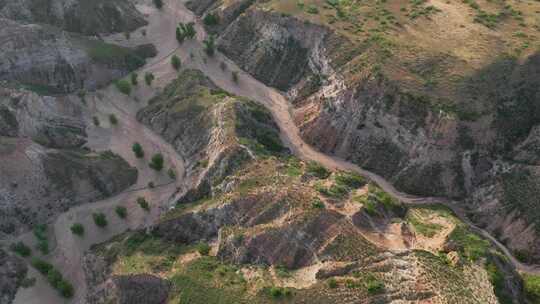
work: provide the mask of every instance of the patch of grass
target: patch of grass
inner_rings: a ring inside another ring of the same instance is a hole
[[[471,232],[465,227],[462,225],[458,225],[452,232],[449,236],[449,240],[458,246],[461,254],[469,259],[469,260],[474,261],[486,256],[489,246],[489,242],[481,238],[477,235]]]
[[[197,246],[197,250],[201,255],[206,256],[208,255],[211,249],[211,247],[206,243],[199,243]]]
[[[137,86],[138,84],[138,74],[134,72],[130,74],[130,79],[131,83],[133,86]]]
[[[34,258],[31,262],[32,266],[39,272],[46,277],[48,282],[65,298],[69,298],[73,297],[74,293],[74,289],[72,285],[67,281],[63,278],[62,274],[58,271],[50,264],[40,259]]]
[[[355,189],[359,188],[363,186],[367,183],[366,179],[360,175],[352,172],[339,172],[335,177],[335,181],[337,185],[338,185]]]
[[[525,294],[528,300],[532,303],[537,304],[535,303],[540,303],[540,275],[532,275],[524,274],[523,277],[524,286]]]
[[[432,237],[434,236],[440,231],[444,228],[441,224],[431,223],[427,222],[417,215],[416,214],[412,214],[412,212],[408,212],[410,213],[407,216],[407,221],[414,227],[415,231],[427,237]]]

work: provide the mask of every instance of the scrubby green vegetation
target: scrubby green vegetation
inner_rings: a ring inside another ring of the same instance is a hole
[[[10,247],[11,250],[22,257],[26,257],[30,256],[32,252],[30,247],[26,246],[23,242],[19,241],[19,242],[11,244]]]
[[[151,161],[149,164],[149,167],[157,171],[161,171],[163,169],[164,163],[164,159],[162,154],[161,153],[157,153],[152,156]]]
[[[177,41],[181,44],[186,39],[192,39],[196,36],[196,32],[193,21],[185,24],[183,23],[179,23],[178,27],[176,29],[176,37]]]
[[[70,229],[72,232],[72,233],[77,235],[80,236],[84,235],[85,230],[83,225],[79,223],[74,223],[70,228]]]
[[[169,177],[169,178],[174,179],[176,179],[176,174],[174,169],[173,168],[169,168],[167,172],[167,173]]]
[[[93,213],[93,219],[95,224],[99,227],[103,228],[107,226],[108,222],[105,214],[100,212],[98,213]]]
[[[67,298],[71,298],[74,294],[74,289],[72,285],[67,281],[63,277],[61,273],[57,270],[50,264],[40,259],[34,258],[31,263],[33,267],[46,277],[48,281],[63,297]]]
[[[458,246],[460,253],[471,261],[475,261],[481,258],[486,256],[489,246],[490,245],[488,241],[481,238],[477,235],[471,232],[463,225],[458,225],[452,232],[449,236],[449,240]]]
[[[110,124],[114,126],[118,124],[118,120],[115,114],[110,114],[109,116],[109,120]]]
[[[394,198],[390,195],[371,182],[368,186],[368,193],[362,196],[354,197],[353,200],[362,204],[366,212],[371,215],[376,215],[379,213],[378,206],[382,206],[384,210],[396,213],[398,215],[405,215],[406,208],[401,204],[401,202]]]
[[[95,126],[100,126],[100,122],[98,117],[97,116],[93,116],[93,122]]]
[[[126,95],[130,95],[131,91],[131,84],[127,80],[123,79],[115,81],[115,84],[118,90],[122,93]]]
[[[126,208],[122,206],[117,206],[115,209],[115,211],[118,217],[125,219],[127,216],[127,208]]]
[[[219,16],[215,14],[211,13],[208,13],[203,19],[204,24],[208,26],[213,26],[218,24],[219,22]]]
[[[137,86],[138,84],[138,74],[134,72],[130,74],[130,79],[131,83],[133,86]]]
[[[323,166],[316,162],[311,161],[307,165],[307,173],[321,179],[325,179],[329,177],[330,176],[330,172]]]
[[[144,156],[144,151],[140,143],[136,142],[132,145],[132,150],[137,158],[143,158]]]
[[[214,55],[215,51],[215,38],[213,35],[209,35],[208,38],[203,41],[205,53],[210,57],[211,57]]]
[[[335,181],[337,185],[354,189],[359,188],[365,185],[367,182],[365,178],[353,172],[339,172],[335,177]]]
[[[208,255],[211,249],[211,247],[206,243],[199,243],[197,246],[197,250],[201,255],[206,256]]]
[[[489,279],[492,284],[494,288],[494,292],[498,299],[500,304],[513,304],[512,296],[506,293],[505,292],[505,275],[503,271],[499,269],[497,265],[494,262],[490,261],[486,265],[486,270],[489,276]]]
[[[153,2],[156,8],[161,9],[163,6],[163,0],[153,0]]]
[[[120,65],[125,66],[130,70],[133,70],[142,66],[145,62],[145,60],[139,56],[131,49],[104,42],[96,39],[97,40],[86,40],[82,42],[86,48],[88,55],[95,61],[104,64],[116,66]]]

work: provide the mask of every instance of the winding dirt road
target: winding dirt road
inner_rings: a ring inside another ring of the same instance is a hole
[[[184,176],[184,162],[172,146],[136,120],[136,112],[161,88],[177,77],[177,72],[171,67],[170,58],[174,53],[181,58],[184,66],[199,69],[224,90],[257,101],[269,109],[280,128],[282,141],[298,157],[307,161],[317,161],[329,169],[354,171],[374,181],[384,190],[405,203],[414,205],[433,204],[442,204],[452,209],[460,219],[499,248],[519,271],[540,275],[540,267],[536,265],[526,265],[519,262],[506,247],[484,230],[471,223],[457,203],[444,198],[412,196],[399,191],[383,178],[342,159],[320,153],[303,141],[299,131],[292,118],[290,104],[279,91],[268,87],[241,70],[230,60],[218,52],[210,59],[203,54],[202,42],[206,36],[200,22],[184,5],[185,0],[166,0],[163,10],[156,10],[151,4],[152,0],[138,0],[137,8],[147,16],[149,23],[144,36],[137,30],[127,42],[123,34],[106,37],[107,41],[129,46],[145,43],[153,43],[158,48],[158,55],[137,73],[142,76],[146,72],[152,72],[156,78],[151,88],[141,83],[129,97],[121,94],[112,86],[88,96],[90,110],[87,116],[89,140],[88,147],[94,150],[111,150],[120,155],[139,170],[139,181],[125,192],[105,200],[73,208],[58,217],[50,234],[53,244],[53,252],[44,258],[54,264],[77,288],[76,296],[70,300],[61,299],[41,276],[30,270],[38,280],[36,286],[26,289],[19,289],[14,304],[85,303],[86,289],[82,259],[84,252],[94,244],[105,241],[129,229],[134,229],[150,225],[158,219],[163,208],[173,204],[183,184],[181,178],[172,181],[162,173],[157,173],[147,167],[148,158],[141,160],[135,158],[130,146],[136,141],[142,144],[147,155],[157,152],[163,153],[166,159],[166,166],[175,168],[178,177]],[[178,22],[196,22],[197,39],[184,42],[180,47],[174,37],[175,28]],[[99,211],[108,215],[109,225],[104,229],[95,227],[91,214]],[[84,238],[75,237],[69,230],[69,226],[76,222],[83,223],[86,229]],[[152,204],[151,212],[147,213],[138,207],[135,202],[137,196],[145,196]],[[128,220],[121,220],[114,215],[114,208],[120,205],[126,206],[129,211]],[[111,112],[121,121],[117,127],[108,125],[108,116]],[[92,116],[98,116],[102,122],[102,127],[91,126]],[[236,84],[231,77],[231,71],[238,71],[240,81]],[[33,238],[30,233],[19,238],[29,243]],[[146,187],[149,180],[161,186],[151,189]],[[229,67],[223,71],[220,66],[221,61]]]

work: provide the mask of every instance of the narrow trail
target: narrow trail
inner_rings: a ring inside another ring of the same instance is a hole
[[[306,161],[317,161],[329,169],[354,171],[374,181],[384,190],[405,203],[416,205],[442,204],[452,209],[461,220],[497,246],[519,271],[540,275],[540,266],[521,264],[510,251],[487,232],[471,223],[457,203],[444,198],[412,196],[398,191],[385,179],[342,159],[320,153],[302,140],[299,130],[292,119],[291,106],[279,91],[268,87],[241,70],[236,64],[218,52],[211,58],[204,59],[202,42],[206,37],[202,24],[184,5],[185,0],[166,0],[162,10],[154,9],[151,0],[137,0],[137,8],[146,15],[149,22],[144,36],[138,31],[132,34],[130,40],[126,40],[122,33],[105,37],[106,41],[128,46],[152,42],[158,49],[158,55],[137,72],[141,76],[146,72],[151,72],[156,76],[151,88],[143,84],[143,79],[139,78],[139,85],[129,97],[122,94],[112,85],[89,95],[90,105],[87,117],[89,141],[87,147],[97,151],[110,150],[120,155],[139,170],[139,177],[136,184],[119,194],[104,200],[72,208],[58,217],[49,232],[52,246],[51,253],[43,258],[55,265],[76,288],[75,298],[69,300],[63,299],[48,284],[45,278],[31,269],[32,276],[38,279],[33,288],[19,289],[14,304],[25,304],[85,303],[86,285],[82,263],[84,252],[93,245],[107,240],[128,230],[149,226],[158,220],[163,208],[172,205],[179,194],[178,189],[184,186],[182,179],[170,180],[162,173],[157,173],[147,167],[148,156],[159,151],[164,155],[166,166],[175,168],[177,177],[184,177],[184,161],[171,145],[136,120],[135,115],[155,93],[176,78],[177,72],[171,67],[170,56],[177,55],[181,58],[184,67],[199,69],[220,87],[231,93],[257,101],[269,109],[281,131],[281,139],[294,155]],[[175,39],[175,29],[178,22],[192,22],[196,23],[197,39],[185,41],[180,47]],[[106,229],[96,227],[91,217],[94,212],[106,213],[109,223]],[[143,160],[135,158],[130,147],[136,141],[143,145],[147,157]],[[152,205],[151,213],[147,213],[135,204],[137,196],[145,196]],[[86,229],[84,238],[77,237],[70,232],[69,228],[72,223],[82,223]],[[121,220],[114,213],[115,206],[126,206],[129,214],[127,220]],[[109,126],[108,114],[115,114],[120,122],[118,126]],[[30,232],[17,238],[31,244],[35,242]],[[96,116],[103,122],[101,127],[92,126],[92,116]],[[237,71],[240,80],[237,84],[232,80],[231,71]],[[151,180],[160,186],[153,189],[146,187]],[[220,62],[226,63],[228,69],[222,70]]]

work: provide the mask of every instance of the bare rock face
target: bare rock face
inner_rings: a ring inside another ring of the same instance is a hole
[[[81,33],[87,35],[92,35],[105,33],[128,32],[132,31],[139,27],[147,24],[142,15],[129,0],[99,0],[95,1],[75,0],[4,0],[0,2],[0,17],[6,18],[29,24],[34,23],[39,23],[53,25],[67,31]]]
[[[18,288],[23,280],[26,276],[27,271],[27,267],[22,260],[14,256],[8,254],[4,249],[0,248],[0,303],[5,304],[11,303],[14,298]]]
[[[133,184],[137,178],[137,170],[118,156],[109,152],[94,153],[80,148],[86,141],[86,136],[83,109],[77,98],[63,97],[41,97],[30,91],[2,88],[0,92],[0,169],[0,236],[7,234],[16,234],[26,230],[36,224],[45,223],[56,215],[73,206],[101,199],[115,194]]]
[[[99,40],[61,31],[51,26],[31,24],[24,25],[8,19],[0,18],[0,39],[5,42],[0,52],[0,79],[19,83],[43,94],[55,94],[71,92],[82,89],[94,89],[105,85],[117,78],[124,76],[130,71],[144,64],[144,58],[140,56],[133,50],[105,43]]]

